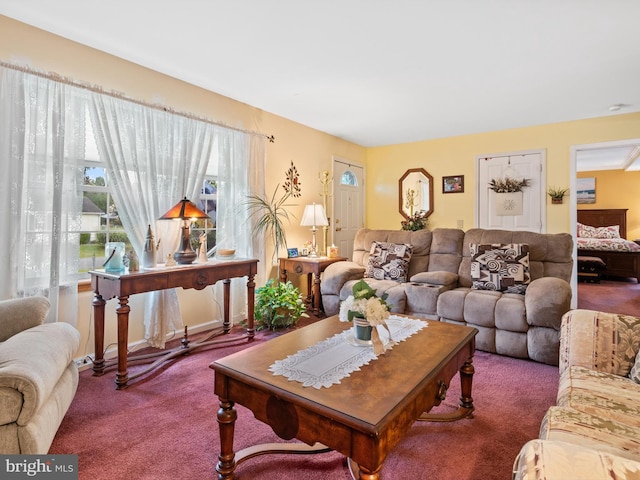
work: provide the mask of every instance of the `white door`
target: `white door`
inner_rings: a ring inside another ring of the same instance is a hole
[[[331,241],[339,248],[339,255],[351,259],[353,252],[353,242],[357,231],[364,226],[364,167],[344,160],[334,158],[333,173],[333,188],[334,193],[333,204],[332,235]]]
[[[544,151],[529,151],[495,155],[485,155],[477,158],[477,198],[476,225],[480,228],[528,231],[543,233],[546,231],[546,194],[545,181],[546,156]],[[488,186],[491,179],[506,177],[529,180],[529,186],[523,189],[522,202],[522,213],[517,215],[498,215],[495,192],[491,191]]]

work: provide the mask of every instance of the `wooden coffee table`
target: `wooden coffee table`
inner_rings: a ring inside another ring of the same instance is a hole
[[[221,444],[216,471],[220,480],[233,480],[235,467],[245,460],[264,453],[313,453],[336,450],[349,458],[352,475],[356,478],[371,480],[379,479],[383,461],[416,420],[435,421],[451,421],[470,416],[474,409],[471,395],[476,329],[435,321],[378,358],[329,388],[316,389],[271,373],[268,369],[273,363],[351,327],[334,316],[213,362],[210,367],[215,370],[215,392],[219,398],[218,420]],[[304,443],[279,443],[250,447],[235,453],[233,449],[234,428],[237,415],[235,402],[251,410],[257,419],[269,425],[279,437],[286,440],[297,439]],[[460,371],[461,393],[459,408],[450,414],[428,414],[429,410],[444,400],[450,381]]]

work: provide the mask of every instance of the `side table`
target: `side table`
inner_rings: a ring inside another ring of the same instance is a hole
[[[322,310],[320,293],[321,273],[331,264],[349,259],[346,257],[295,257],[293,258],[279,258],[280,279],[283,283],[287,281],[288,272],[293,272],[297,274],[307,274],[308,295],[307,296],[308,300],[312,300],[312,307],[314,315],[320,315]]]

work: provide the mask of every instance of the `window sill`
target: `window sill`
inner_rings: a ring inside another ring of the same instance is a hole
[[[86,292],[90,292],[92,291],[91,282],[88,278],[87,280],[82,280],[78,282],[78,293]]]

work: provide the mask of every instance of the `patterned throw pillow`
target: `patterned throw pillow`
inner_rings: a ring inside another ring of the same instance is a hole
[[[406,244],[398,244],[382,242],[373,242],[371,247],[370,254],[364,276],[369,278],[394,280],[400,282],[405,282],[407,277],[409,263],[412,253],[412,245]]]
[[[530,282],[529,265],[529,246],[525,244],[470,244],[472,288],[482,290],[492,290],[510,293],[524,294],[527,286]]]
[[[577,228],[577,236],[583,238],[592,238],[603,239],[620,238],[619,229],[618,225],[599,227],[594,227],[578,223]]]

